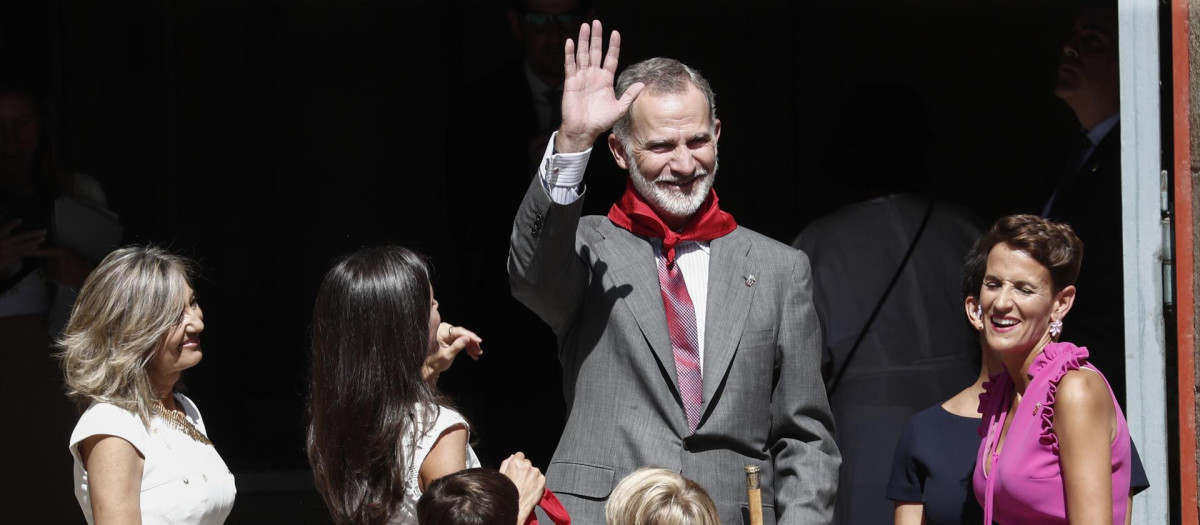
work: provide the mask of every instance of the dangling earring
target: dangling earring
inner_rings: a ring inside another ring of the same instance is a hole
[[[1049,328],[1049,332],[1052,338],[1057,339],[1060,334],[1062,330],[1062,321],[1058,320],[1055,320],[1050,323]]]

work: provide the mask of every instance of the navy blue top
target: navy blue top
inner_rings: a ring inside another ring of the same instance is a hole
[[[893,459],[892,472],[886,492],[888,498],[898,502],[923,502],[926,521],[929,525],[979,523],[983,520],[982,510],[971,489],[972,477],[976,457],[981,439],[977,430],[982,419],[953,415],[938,404],[913,415],[909,420],[897,444]]]
[[[960,416],[950,413],[939,404],[912,415],[897,444],[893,458],[893,466],[885,497],[898,502],[923,502],[926,521],[929,525],[981,523],[983,518],[982,510],[973,493],[971,485],[976,456],[981,440],[978,429],[982,419]],[[1131,492],[1136,495],[1150,486],[1135,446],[1132,445]]]

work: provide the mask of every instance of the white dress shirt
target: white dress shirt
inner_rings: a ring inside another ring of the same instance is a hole
[[[539,175],[545,188],[554,202],[565,205],[572,203],[582,195],[582,182],[592,148],[576,153],[556,153],[553,148],[557,135],[556,131],[551,137],[539,166]],[[687,290],[693,304],[696,318],[698,350],[702,374],[704,358],[708,271],[710,249],[708,241],[686,241],[678,244],[676,248],[676,263],[682,272]],[[657,258],[661,248],[661,242],[652,242]]]

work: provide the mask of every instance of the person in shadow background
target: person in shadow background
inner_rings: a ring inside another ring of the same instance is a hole
[[[823,366],[837,432],[836,439],[843,458],[834,517],[835,523],[872,524],[890,521],[894,508],[885,493],[893,448],[909,416],[967,386],[979,368],[972,330],[960,320],[959,278],[961,261],[983,229],[978,219],[960,207],[929,197],[922,186],[928,169],[925,160],[932,132],[921,97],[907,86],[876,81],[859,86],[826,161],[826,170],[847,183],[848,194],[859,200],[807,225],[792,243],[808,255],[813,265],[814,301],[824,336]],[[892,122],[900,132],[880,136],[867,122]]]
[[[80,225],[53,220],[55,207],[70,201],[103,209],[106,202],[104,192],[93,178],[66,170],[59,153],[48,101],[24,80],[6,73],[0,81],[0,343],[0,395],[24,401],[11,405],[13,421],[38,422],[13,432],[4,432],[3,444],[10,450],[19,451],[7,467],[0,491],[13,501],[41,501],[39,517],[55,524],[79,518],[70,490],[70,456],[61,452],[77,415],[63,395],[62,377],[52,355],[52,343],[64,326],[76,294],[95,263],[58,242],[67,230]]]
[[[48,101],[21,80],[0,80],[0,318],[32,315],[29,321],[52,337],[57,336],[65,324],[73,299],[88,274],[98,260],[97,254],[82,254],[65,243],[71,231],[80,225],[63,222],[64,217],[55,217],[67,201],[80,202],[95,209],[107,210],[105,193],[97,181],[87,175],[66,170],[60,157],[57,139],[52,131]]]
[[[586,0],[510,0],[507,14],[512,34],[522,47],[518,68],[506,67],[508,74],[518,73],[526,89],[523,97],[515,97],[511,102],[517,111],[524,113],[525,136],[530,136],[526,150],[531,167],[540,159],[542,148],[551,134],[561,124],[561,107],[563,76],[561,57],[562,48],[571,31],[593,15],[590,2]],[[513,87],[522,83],[511,79],[502,85]]]
[[[465,413],[482,432],[477,451],[484,463],[498,461],[509,451],[521,447],[537,465],[547,465],[566,420],[560,385],[561,370],[553,357],[556,343],[553,334],[533,313],[512,298],[505,266],[512,220],[551,132],[559,127],[563,77],[562,48],[568,36],[593,15],[591,0],[511,0],[505,18],[494,21],[504,25],[518,45],[519,53],[492,71],[459,83],[463,92],[452,98],[450,143],[461,143],[474,125],[487,133],[468,148],[452,148],[448,159],[447,195],[454,195],[466,212],[451,214],[451,229],[460,256],[439,263],[440,275],[463,295],[446,295],[455,318],[487,335],[492,358],[486,371],[466,363],[445,379],[444,390],[456,394]],[[589,213],[604,213],[623,188],[624,175],[610,163],[595,163],[589,183]],[[539,406],[539,431],[515,436],[506,427],[520,407]],[[517,374],[528,379],[501,389],[476,389],[476,385]],[[467,161],[464,154],[485,163]]]
[[[1047,197],[1038,212],[1045,217],[1069,224],[1083,242],[1087,250],[1078,280],[1078,288],[1085,294],[1072,310],[1071,323],[1064,326],[1062,337],[1084,347],[1103,350],[1092,355],[1089,360],[1105,372],[1114,393],[1123,407],[1125,400],[1125,353],[1123,263],[1121,214],[1120,117],[1117,17],[1115,2],[1101,0],[1085,3],[1075,16],[1068,36],[1063,44],[1054,89],[1055,95],[1066,103],[1082,127],[1066,153],[1061,170],[1048,177]]]

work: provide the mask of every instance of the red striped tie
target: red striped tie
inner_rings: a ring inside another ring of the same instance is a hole
[[[657,258],[661,293],[663,300],[676,369],[679,390],[685,409],[689,430],[694,432],[701,416],[702,392],[702,380],[698,344],[698,334],[694,307],[686,287],[683,275],[677,263],[668,265],[664,256],[661,252]]]

